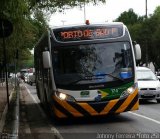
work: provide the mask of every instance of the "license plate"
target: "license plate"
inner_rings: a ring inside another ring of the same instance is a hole
[[[80,93],[81,97],[89,97],[90,95],[89,91],[81,91]]]

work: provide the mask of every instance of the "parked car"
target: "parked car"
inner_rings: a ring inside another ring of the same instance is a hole
[[[33,75],[33,73],[25,73],[24,76],[24,81],[27,83],[29,83],[29,76]]]
[[[25,75],[28,74],[28,69],[21,69],[20,72],[20,77],[25,83]]]
[[[28,82],[32,87],[33,83],[35,83],[35,73],[34,73],[30,75],[29,76]]]
[[[151,69],[144,67],[137,67],[136,71],[138,83],[139,93],[139,99],[148,99],[148,100],[152,99],[156,99],[159,104],[160,102],[160,82],[157,77],[151,70]]]

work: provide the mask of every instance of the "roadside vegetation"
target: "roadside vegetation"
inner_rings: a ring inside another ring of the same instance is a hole
[[[18,69],[28,67],[33,67],[33,55],[31,51],[34,47],[36,43],[43,33],[48,27],[48,20],[52,14],[53,14],[57,11],[61,12],[67,9],[77,6],[82,7],[84,3],[84,0],[43,0],[45,1],[37,0],[17,0],[15,1],[8,0],[4,1],[0,1],[0,17],[3,18],[8,19],[12,22],[13,26],[13,32],[11,36],[5,39],[6,43],[7,53],[7,62],[10,70],[14,70],[14,66],[16,55],[18,54]],[[146,62],[146,53],[148,53],[148,61],[153,63],[155,65],[156,69],[160,68],[160,37],[160,7],[157,7],[152,15],[150,15],[146,18],[145,16],[139,16],[131,9],[122,13],[115,21],[120,21],[125,23],[128,27],[131,34],[132,40],[134,40],[141,45],[142,51],[142,60],[137,63],[141,65]],[[3,67],[3,54],[2,39],[0,39],[0,63]],[[90,2],[94,4],[104,3],[108,0],[85,0],[86,4]]]
[[[122,13],[121,14],[115,21],[120,21],[127,25],[131,35],[132,39],[141,45],[142,54],[142,58],[141,61],[138,62],[139,65],[142,65],[147,62],[146,61],[146,59],[148,63],[151,62],[153,63],[156,69],[156,70],[160,69],[160,34],[160,6],[156,8],[153,14],[148,16],[149,17],[143,16],[139,16],[132,10],[134,9],[129,9],[129,10]],[[146,58],[147,56],[147,60]]]
[[[28,67],[33,67],[33,54],[29,51],[31,51],[42,34],[48,27],[48,20],[51,14],[52,14],[57,11],[61,12],[65,9],[71,8],[75,6],[79,6],[83,5],[84,1],[84,0],[42,0],[44,1],[38,0],[18,0],[14,1],[8,0],[4,0],[6,1],[0,1],[0,18],[7,19],[12,22],[13,26],[13,32],[11,36],[5,39],[6,43],[7,55],[7,63],[9,67],[9,70],[14,70],[14,67],[15,59],[18,53],[18,65],[17,69]],[[0,39],[0,64],[3,68],[3,52],[2,39]],[[105,0],[99,0],[101,1],[93,0],[85,0],[86,4],[87,3],[91,2],[94,4],[96,4],[100,2],[105,2]]]

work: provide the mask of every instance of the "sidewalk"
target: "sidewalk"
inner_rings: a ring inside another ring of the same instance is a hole
[[[1,82],[0,85],[0,122],[3,115],[5,108],[7,104],[7,97],[6,84],[3,82]],[[15,87],[11,84],[9,84],[8,87],[9,91],[9,95],[10,95],[14,88]],[[1,129],[0,131],[1,133]]]
[[[0,139],[30,139],[28,138],[35,139],[51,138],[54,139],[62,139],[61,135],[55,129],[48,121],[48,117],[42,112],[40,107],[38,104],[34,103],[34,101],[30,94],[27,90],[23,83],[22,83],[14,89],[10,95],[10,104],[8,110],[5,114],[5,119],[3,119],[4,125],[1,131],[0,132]],[[7,101],[5,101],[3,109],[7,103]],[[1,95],[0,98],[2,98]]]
[[[14,87],[15,87],[14,85],[10,83],[8,84],[9,94],[9,109],[8,107],[7,98],[7,94],[6,87],[5,83],[0,83],[0,139],[3,138],[13,138],[11,139],[16,138],[13,135],[13,125],[14,125],[16,124],[12,122],[14,121],[13,119],[15,116],[15,106],[17,105],[15,105],[17,98],[16,96],[17,92]],[[6,125],[8,125],[8,126],[6,129]],[[8,131],[8,129],[10,129],[10,131]],[[9,126],[10,128],[8,128]],[[7,131],[5,130],[7,129]]]

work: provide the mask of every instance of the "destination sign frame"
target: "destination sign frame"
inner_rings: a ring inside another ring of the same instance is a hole
[[[53,30],[55,37],[57,41],[65,42],[74,41],[86,40],[101,39],[111,38],[115,38],[123,36],[123,26],[88,26],[76,26],[78,27],[63,28],[55,29]]]

